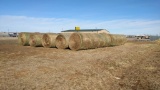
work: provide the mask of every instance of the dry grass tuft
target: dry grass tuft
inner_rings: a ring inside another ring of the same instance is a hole
[[[159,46],[160,44],[160,39],[159,39],[155,41]]]

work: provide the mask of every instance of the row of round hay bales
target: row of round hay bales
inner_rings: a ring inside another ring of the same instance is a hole
[[[20,45],[27,46],[29,45],[33,47],[40,47],[42,46],[48,48],[53,48],[57,47],[59,49],[63,49],[70,48],[72,50],[92,49],[103,47],[111,46],[120,45],[124,44],[127,40],[124,35],[113,34],[101,33],[63,33],[59,34],[49,33],[43,34],[45,33],[20,33],[18,37],[18,41]]]
[[[18,41],[19,45],[26,46],[39,47],[43,47],[41,46],[51,48],[52,47],[56,47],[55,44],[55,38],[56,38],[58,34],[50,33],[45,33],[47,34],[41,33],[33,33],[21,32],[23,33],[19,33],[18,37]]]
[[[76,50],[91,49],[103,47],[112,46],[120,45],[124,44],[127,40],[125,36],[123,35],[112,34],[100,33],[101,34],[95,33],[75,33],[71,34],[71,35],[69,39],[69,48],[72,50]]]

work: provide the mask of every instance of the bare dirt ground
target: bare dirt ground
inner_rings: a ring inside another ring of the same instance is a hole
[[[48,48],[38,47],[36,48],[28,46],[19,46],[17,43],[17,38],[0,38],[0,90],[160,90],[160,46],[152,42],[128,42],[124,45],[120,46],[100,48],[96,49],[84,50],[76,51],[72,51],[68,49],[64,50],[53,48]]]

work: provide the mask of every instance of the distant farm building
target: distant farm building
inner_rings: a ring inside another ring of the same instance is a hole
[[[0,32],[0,37],[9,37],[9,36],[8,32]]]
[[[137,36],[133,35],[128,35],[127,38],[129,41],[150,41],[150,36],[146,35],[135,35]]]
[[[16,32],[0,32],[0,37],[17,37],[18,35],[18,33]]]
[[[83,29],[77,30],[71,29],[73,30],[69,30],[61,31],[61,33],[72,33],[76,32],[87,33],[110,33],[108,30],[104,29]]]

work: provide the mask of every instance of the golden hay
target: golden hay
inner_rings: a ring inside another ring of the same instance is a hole
[[[160,39],[156,40],[155,39],[156,44],[160,45]]]
[[[35,34],[31,34],[30,37],[29,42],[30,46],[35,47],[41,47],[42,45],[42,40],[43,34],[41,33],[33,33]]]
[[[91,49],[93,47],[92,42],[90,38],[90,33],[83,33],[85,34],[80,33],[79,34],[81,37],[82,43],[81,44],[81,48],[79,49]]]
[[[107,39],[107,35],[106,37],[105,34],[93,33],[74,33],[70,36],[69,45],[70,49],[73,50],[89,49],[99,48],[102,47],[107,46],[107,42],[108,43],[106,39]]]
[[[93,33],[88,35],[90,36],[88,37],[90,37],[92,44],[92,48],[91,46],[92,49],[97,48],[101,47],[100,46],[99,38],[98,38],[97,34]]]
[[[19,33],[18,36],[18,44],[21,45],[22,45],[21,39],[22,35],[22,33]]]
[[[42,43],[43,47],[50,48],[55,48],[56,47],[56,43],[54,42],[56,42],[56,38],[58,35],[59,34],[49,33],[48,34],[44,34],[42,38]]]
[[[59,34],[56,38],[56,47],[59,49],[64,49],[69,48],[69,38],[71,34],[72,33],[63,33]]]
[[[110,34],[111,38],[111,46],[115,46],[120,45],[126,44],[125,43],[127,40],[125,36],[126,35],[114,34]]]
[[[97,33],[95,33],[97,38],[99,39],[99,47],[103,47],[105,44],[105,40],[102,38],[105,38],[101,35]]]
[[[18,38],[18,44],[21,45],[25,46],[29,46],[29,38],[31,33],[25,32],[21,32],[23,33],[19,33]]]
[[[99,33],[104,37],[105,43],[104,47],[105,46],[106,47],[111,45],[111,36],[109,34],[105,33]]]
[[[69,42],[69,46],[71,50],[77,50],[88,49],[92,49],[102,47],[107,46],[107,42],[108,43],[106,39],[107,37],[108,36],[103,36],[103,34],[93,33],[73,33],[70,37]]]

